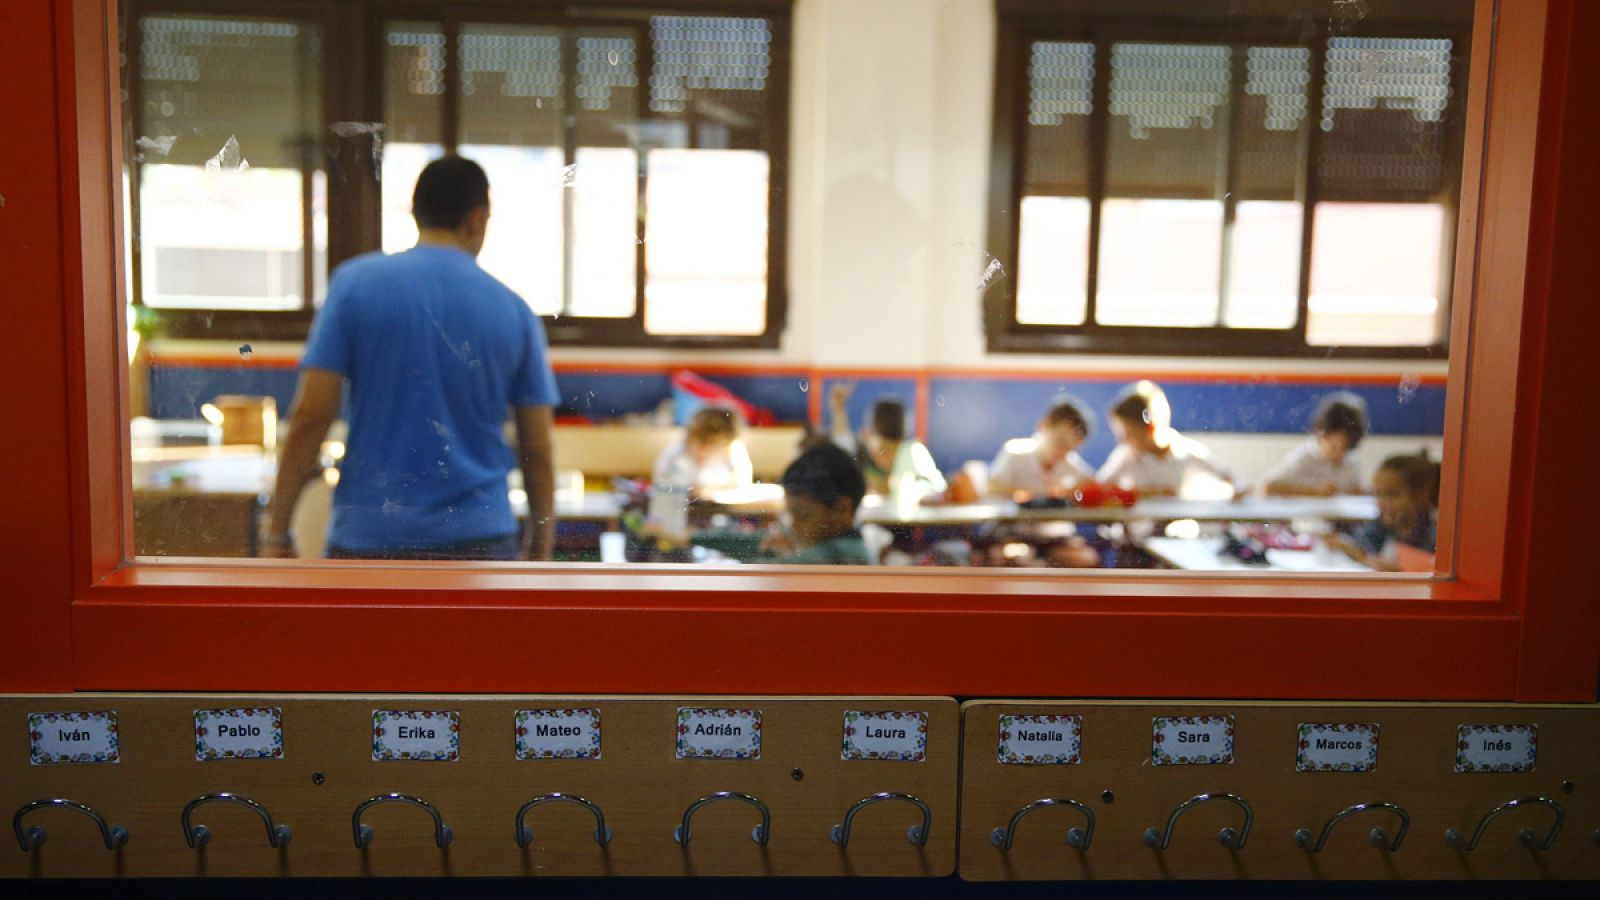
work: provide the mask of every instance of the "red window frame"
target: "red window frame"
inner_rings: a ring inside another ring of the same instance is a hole
[[[8,352],[0,356],[8,437],[0,446],[6,477],[0,539],[6,575],[0,597],[0,690],[196,690],[919,693],[970,695],[1451,699],[1592,701],[1600,669],[1600,602],[1583,566],[1593,553],[1582,524],[1600,505],[1600,482],[1587,462],[1595,445],[1593,335],[1600,333],[1600,305],[1591,301],[1600,270],[1589,236],[1600,232],[1600,132],[1588,112],[1600,105],[1600,75],[1578,55],[1600,37],[1600,8],[1565,0],[1479,1],[1460,247],[1459,255],[1447,432],[1457,453],[1442,489],[1443,560],[1453,560],[1453,576],[1434,580],[995,576],[991,573],[597,570],[460,566],[132,561],[123,366],[114,0],[36,0],[6,13],[13,52],[0,56],[0,107],[9,110],[9,136],[0,149],[0,269],[6,276]]]

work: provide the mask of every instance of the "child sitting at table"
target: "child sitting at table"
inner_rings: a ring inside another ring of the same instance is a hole
[[[1438,465],[1422,454],[1400,455],[1385,459],[1374,475],[1373,485],[1378,509],[1378,520],[1364,525],[1352,538],[1337,534],[1329,538],[1329,543],[1354,559],[1380,571],[1401,571],[1402,545],[1431,555],[1436,548]]]
[[[1061,496],[1071,491],[1078,483],[1094,481],[1095,473],[1076,451],[1087,440],[1091,431],[1090,418],[1081,402],[1069,395],[1056,403],[1044,414],[1033,437],[1012,439],[1006,442],[991,465],[988,481],[988,493],[995,497],[1020,499],[1019,494],[1034,496]]]
[[[915,492],[919,497],[944,494],[947,485],[928,449],[920,442],[907,436],[907,417],[904,404],[895,397],[881,397],[874,402],[859,441],[850,430],[846,403],[854,390],[854,384],[837,384],[830,390],[831,436],[834,443],[857,458],[865,475],[867,492],[876,495],[898,495],[907,490]]]
[[[1323,397],[1312,417],[1309,438],[1271,470],[1265,480],[1264,493],[1275,496],[1324,496],[1361,493],[1361,475],[1356,450],[1367,432],[1366,403],[1358,396],[1345,391]]]
[[[1224,486],[1231,495],[1235,480],[1229,469],[1210,458],[1209,452],[1203,445],[1180,434],[1171,427],[1171,407],[1164,392],[1149,380],[1142,380],[1121,391],[1109,410],[1110,425],[1118,443],[1097,474],[1097,480],[1104,484],[1135,491],[1142,496],[1180,496],[1203,493],[1199,481],[1208,480]]]
[[[732,488],[749,487],[753,482],[753,464],[747,448],[740,438],[742,420],[735,410],[718,406],[707,406],[696,411],[689,420],[684,437],[663,449],[654,466],[653,483],[658,486],[669,486],[683,489],[697,497]]]
[[[865,480],[861,470],[849,454],[830,442],[809,447],[785,469],[782,478],[788,520],[787,540],[771,543],[768,548],[790,550],[775,561],[782,563],[840,565],[870,564],[874,562],[855,523],[857,510],[865,493]]]

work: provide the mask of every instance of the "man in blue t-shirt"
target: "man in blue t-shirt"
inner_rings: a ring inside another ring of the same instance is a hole
[[[418,178],[412,205],[420,236],[415,247],[398,255],[365,254],[337,268],[308,340],[264,545],[268,556],[293,555],[289,524],[302,486],[314,474],[325,435],[340,411],[343,388],[348,385],[348,438],[329,525],[328,556],[338,558],[445,559],[549,559],[554,529],[551,422],[558,395],[549,364],[543,327],[525,301],[476,265],[490,214],[487,177],[475,162],[449,155],[428,165]],[[521,467],[530,517],[520,543],[505,480],[514,461]],[[518,444],[515,456],[503,434],[508,413],[514,413]]]

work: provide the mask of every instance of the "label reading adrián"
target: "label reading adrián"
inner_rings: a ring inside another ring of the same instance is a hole
[[[1078,716],[1064,715],[1001,715],[999,721],[997,760],[1001,764],[1030,765],[1076,764],[1081,762],[1082,719]]]
[[[196,760],[203,761],[234,759],[283,759],[284,753],[282,710],[276,707],[200,709],[194,711],[195,743]]]
[[[1375,724],[1329,723],[1301,723],[1298,729],[1296,767],[1299,772],[1370,772],[1376,769],[1379,727]]]
[[[677,715],[676,738],[676,756],[680,759],[717,759],[758,760],[761,754],[761,711],[752,709],[724,708],[679,708]]]
[[[515,715],[516,755],[519,760],[544,759],[601,759],[600,710],[592,708],[518,710]]]
[[[1234,747],[1234,718],[1230,716],[1201,716],[1197,717],[1157,717],[1153,719],[1152,763],[1158,765],[1187,765],[1232,764]]]
[[[80,763],[118,764],[120,760],[119,739],[116,713],[112,711],[31,713],[28,718],[31,765],[44,765]]]
[[[858,760],[879,760],[921,762],[926,759],[928,716],[926,712],[874,712],[851,710],[844,712],[841,759],[849,761]]]
[[[1537,757],[1537,725],[1463,724],[1458,729],[1455,763],[1455,771],[1459,773],[1509,773],[1534,771]]]
[[[455,762],[459,760],[460,733],[459,712],[449,711],[373,710],[372,760],[377,761],[411,760]]]

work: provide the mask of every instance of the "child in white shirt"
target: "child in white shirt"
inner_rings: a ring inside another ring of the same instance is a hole
[[[658,486],[669,486],[684,489],[694,496],[703,496],[717,491],[748,486],[753,483],[753,464],[747,448],[740,438],[742,421],[736,411],[724,407],[708,406],[695,412],[688,423],[684,437],[663,449],[654,466],[653,483]]]
[[[1185,496],[1205,493],[1201,483],[1207,481],[1225,487],[1231,494],[1235,481],[1233,474],[1224,466],[1210,458],[1209,451],[1199,443],[1183,436],[1171,427],[1171,409],[1164,392],[1152,382],[1145,380],[1131,385],[1119,394],[1109,412],[1109,421],[1119,442],[1097,474],[1098,482],[1116,487],[1134,490],[1143,496]]]
[[[1033,496],[1063,496],[1080,483],[1094,481],[1095,473],[1076,451],[1090,437],[1090,418],[1079,400],[1068,396],[1051,407],[1040,422],[1033,437],[1012,439],[1006,442],[991,465],[988,482],[988,493],[996,497],[1016,499],[1018,494]]]
[[[1267,474],[1264,488],[1265,494],[1279,496],[1327,496],[1362,493],[1360,466],[1356,450],[1367,431],[1366,403],[1358,396],[1345,391],[1323,397],[1311,419],[1311,437],[1287,456]]]

